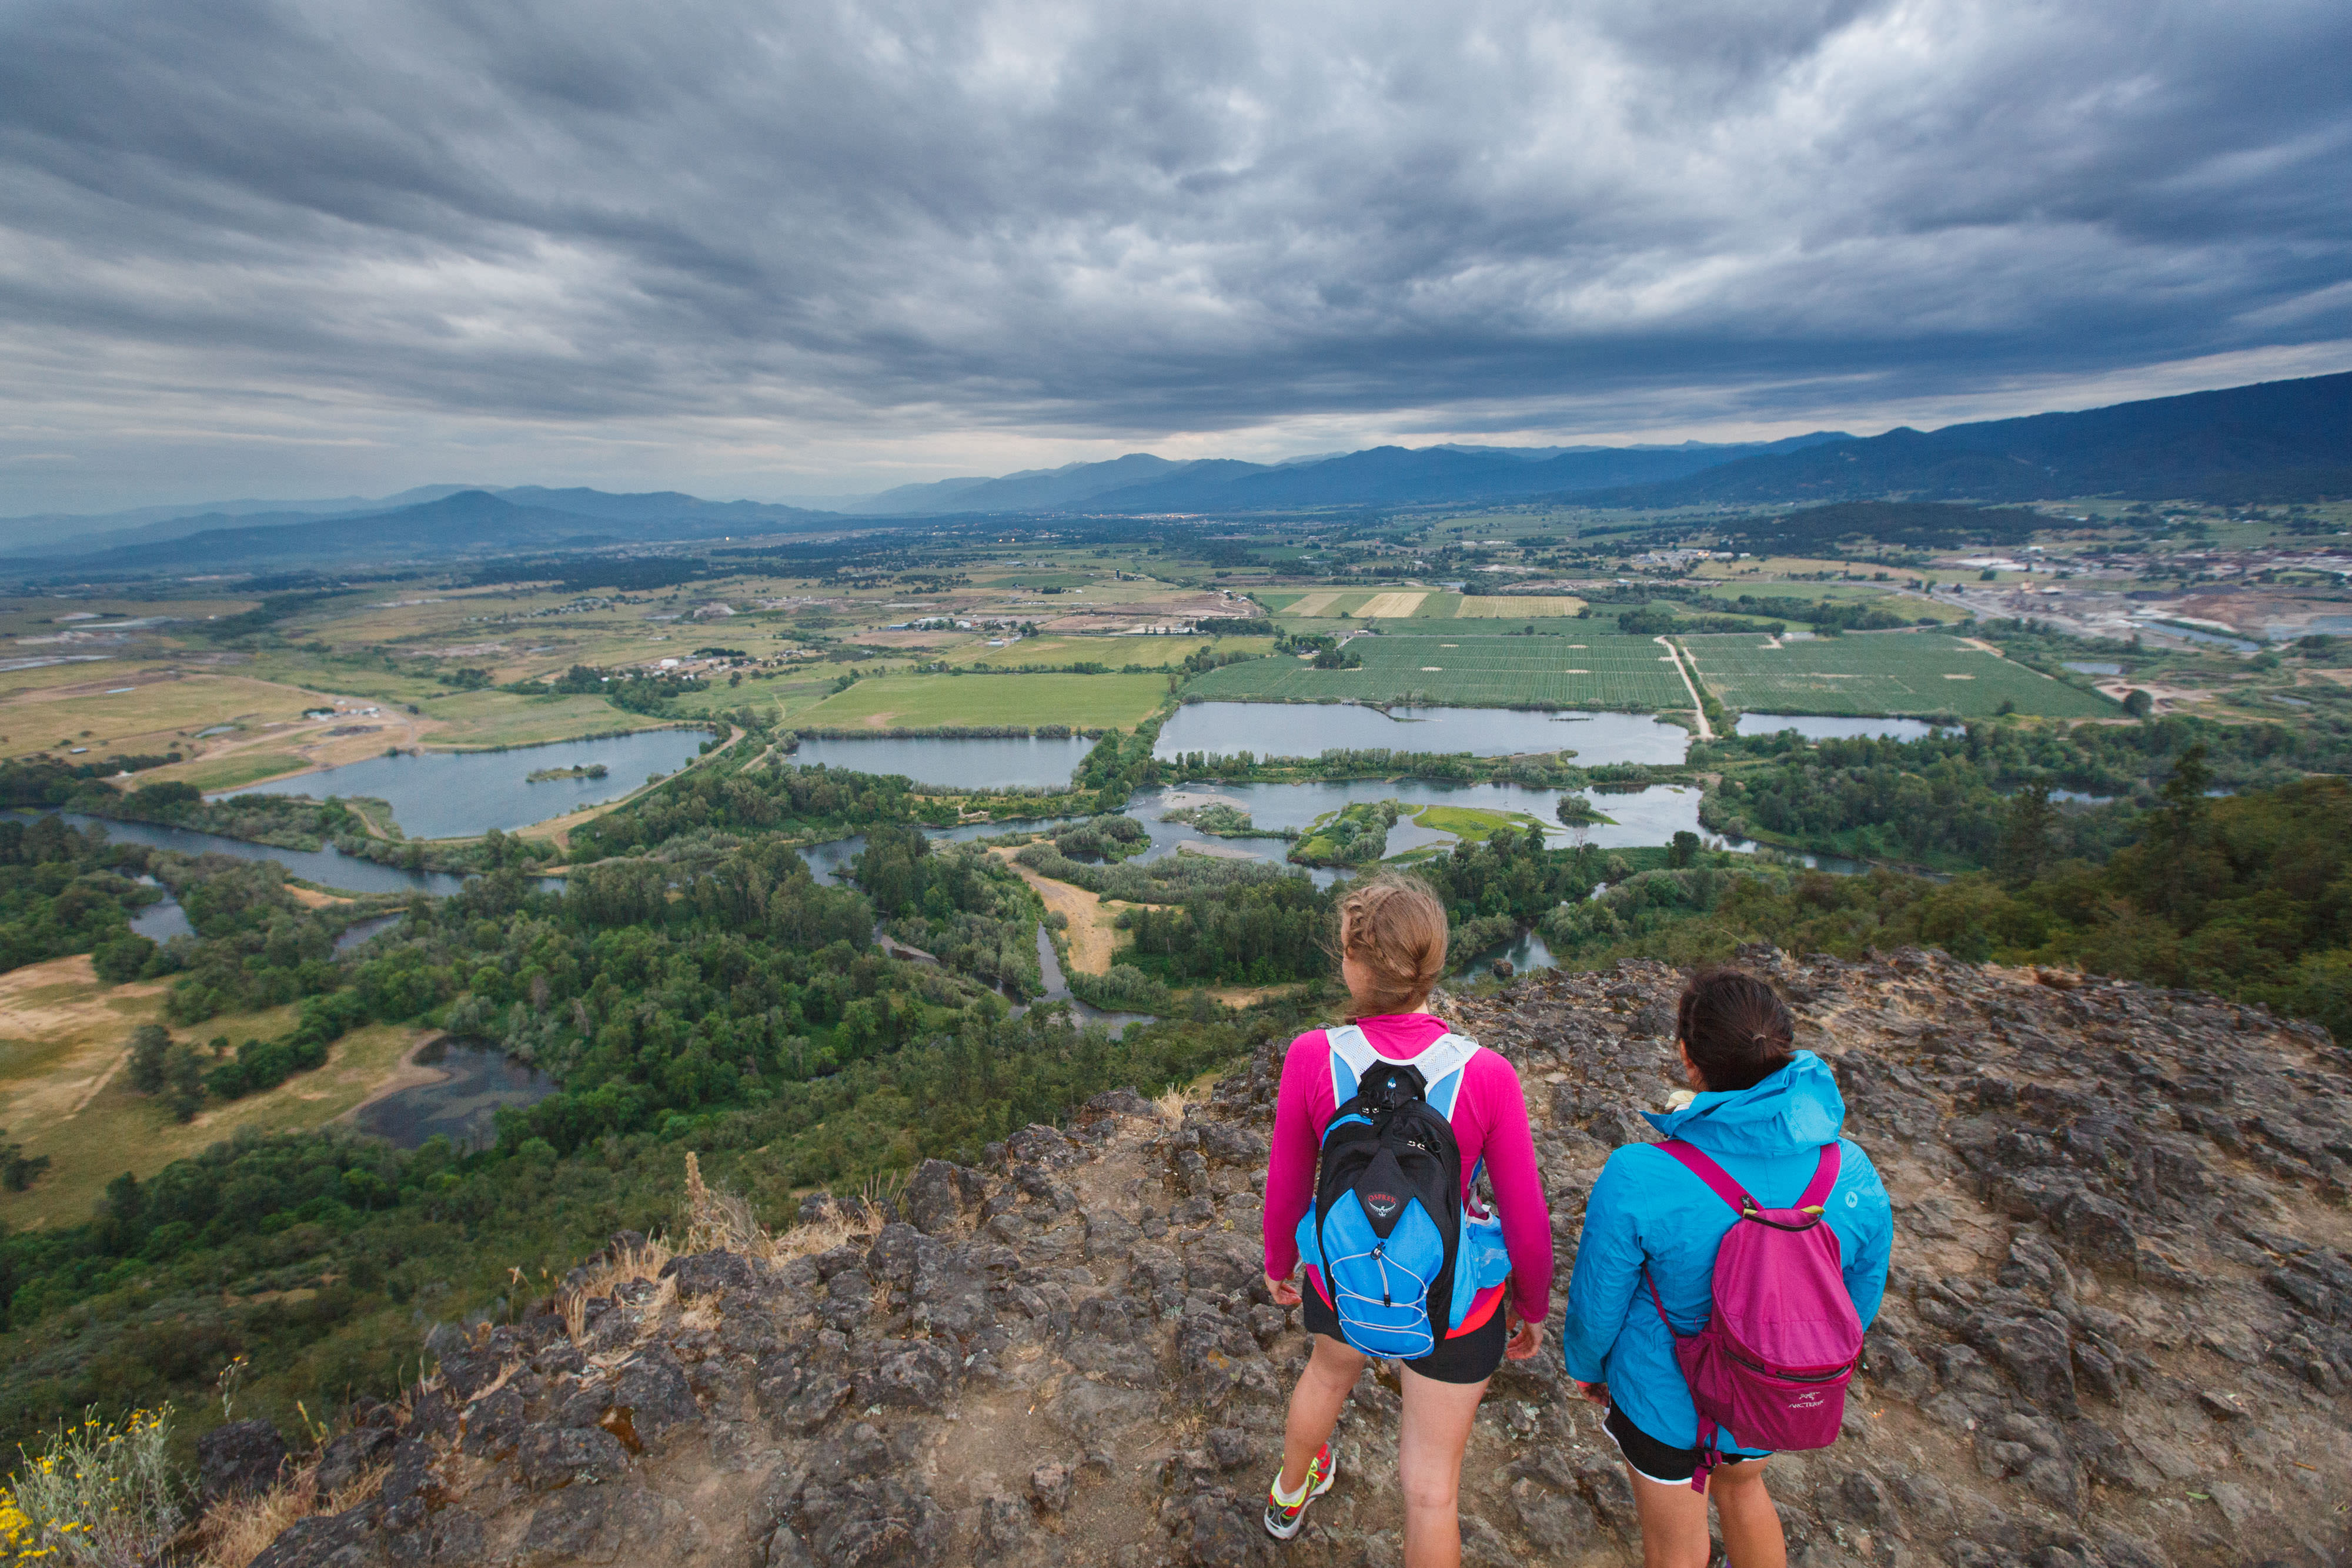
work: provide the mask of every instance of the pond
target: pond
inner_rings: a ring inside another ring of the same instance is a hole
[[[180,936],[194,936],[195,933],[182,906],[167,894],[163,902],[146,906],[132,915],[128,923],[132,933],[161,944]],[[161,886],[152,876],[142,875],[135,880],[145,885]]]
[[[797,851],[819,882],[849,878],[856,857],[865,851],[866,836],[856,835],[799,847]],[[925,836],[935,842],[966,841],[1001,835],[1019,829],[1048,831],[1060,826],[1086,820],[1081,818],[1053,817],[1026,821],[1005,821],[983,823],[969,823],[948,829],[925,828]]]
[[[360,1106],[352,1118],[362,1130],[388,1139],[400,1148],[414,1149],[436,1134],[445,1135],[462,1147],[487,1147],[496,1140],[495,1113],[499,1106],[524,1106],[550,1097],[558,1091],[553,1080],[494,1046],[444,1038],[425,1045],[411,1060],[441,1073],[436,1082],[415,1084]]]
[[[360,920],[348,926],[334,941],[333,949],[338,954],[348,953],[362,946],[376,936],[399,925],[404,916],[399,914],[390,914]]]
[[[2244,639],[2160,622],[2144,623],[2144,631],[2201,643],[2228,648],[2235,652],[2252,653],[2262,651],[2262,643]]]
[[[1460,967],[1465,975],[1487,974],[1497,960],[1509,962],[1516,973],[1523,974],[1535,969],[1555,967],[1556,959],[1542,937],[1531,930],[1522,932],[1508,941],[1475,955]]]
[[[1636,763],[1665,764],[1684,761],[1690,736],[1679,727],[1640,714],[1522,711],[1493,708],[1427,707],[1383,710],[1360,705],[1202,702],[1184,705],[1161,728],[1154,755],[1165,760],[1193,752],[1214,756],[1248,751],[1258,757],[1311,758],[1337,748],[1471,754],[1485,757],[1573,750],[1579,764]]]
[[[309,852],[273,847],[162,824],[121,821],[72,812],[58,813],[77,828],[102,827],[110,841],[133,842],[191,855],[215,853],[246,860],[278,862],[292,875],[323,886],[358,893],[403,893],[414,889],[437,895],[457,892],[465,879],[449,873],[408,871],[343,854],[332,848]]]
[[[1808,740],[1872,737],[1907,741],[1924,738],[1937,732],[1935,726],[1913,718],[1839,716],[1833,716],[1745,714],[1735,716],[1735,733],[1751,737],[1794,730]]]
[[[822,765],[878,775],[900,774],[920,784],[955,788],[1065,788],[1096,742],[1084,737],[972,738],[877,736],[873,737],[805,737],[789,759],[799,766]]]
[[[666,729],[494,751],[405,753],[374,758],[228,792],[309,796],[372,797],[389,801],[399,827],[411,838],[432,839],[477,836],[493,828],[509,831],[619,798],[642,786],[649,775],[674,773],[697,756],[709,733],[699,729]],[[529,780],[534,770],[604,765],[606,778]]]

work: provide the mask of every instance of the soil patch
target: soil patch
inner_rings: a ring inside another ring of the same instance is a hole
[[[1098,894],[1061,881],[1046,878],[1013,860],[1013,850],[1000,846],[991,852],[1009,865],[1042,897],[1049,910],[1064,915],[1068,923],[1066,933],[1069,968],[1087,975],[1105,975],[1111,967],[1118,936],[1111,921],[1120,904],[1106,905]]]

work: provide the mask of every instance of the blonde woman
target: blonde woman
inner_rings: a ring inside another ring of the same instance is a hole
[[[1459,1152],[1464,1213],[1481,1163],[1490,1176],[1510,1271],[1507,1279],[1473,1296],[1459,1321],[1434,1325],[1429,1354],[1401,1362],[1403,1404],[1398,1465],[1405,1509],[1405,1568],[1457,1568],[1461,1553],[1457,1502],[1461,1465],[1475,1410],[1500,1360],[1534,1355],[1548,1307],[1553,1260],[1550,1228],[1519,1082],[1513,1066],[1423,1009],[1446,963],[1445,911],[1424,882],[1384,873],[1346,893],[1339,908],[1340,974],[1350,996],[1349,1026],[1303,1033],[1289,1048],[1278,1098],[1265,1203],[1265,1273],[1276,1302],[1301,1306],[1313,1353],[1290,1401],[1283,1467],[1269,1489],[1264,1523],[1276,1539],[1288,1541],[1303,1527],[1307,1505],[1336,1479],[1328,1441],[1340,1410],[1370,1358],[1348,1343],[1329,1283],[1310,1265],[1300,1281],[1297,1229],[1313,1207],[1325,1134],[1361,1071],[1385,1064],[1432,1069],[1431,1105],[1442,1106]]]

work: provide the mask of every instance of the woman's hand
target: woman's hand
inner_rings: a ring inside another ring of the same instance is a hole
[[[1509,1360],[1521,1361],[1533,1357],[1539,1347],[1539,1325],[1522,1319],[1514,1305],[1507,1301],[1505,1307],[1508,1333],[1504,1354]]]
[[[1581,1397],[1599,1406],[1606,1406],[1610,1402],[1609,1391],[1604,1382],[1588,1382],[1578,1381],[1576,1385]]]
[[[1265,1281],[1273,1301],[1279,1306],[1291,1307],[1299,1305],[1302,1300],[1299,1286],[1295,1281],[1287,1278],[1278,1279],[1267,1274]]]

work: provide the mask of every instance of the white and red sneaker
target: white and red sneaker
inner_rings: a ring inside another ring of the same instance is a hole
[[[1336,1479],[1336,1466],[1328,1443],[1317,1450],[1297,1494],[1293,1500],[1285,1501],[1281,1494],[1279,1472],[1270,1484],[1264,1516],[1265,1528],[1271,1537],[1285,1542],[1294,1538],[1303,1526],[1307,1508],[1313,1500],[1328,1490]]]

